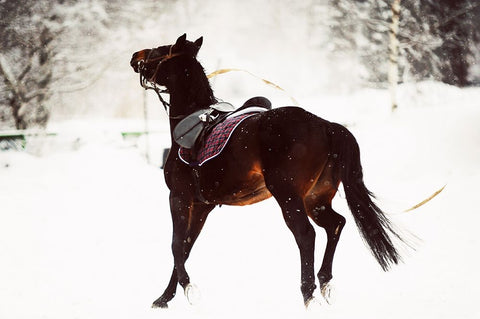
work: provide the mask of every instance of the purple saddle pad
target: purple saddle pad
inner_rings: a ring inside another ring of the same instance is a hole
[[[179,156],[182,161],[192,166],[200,166],[209,160],[219,155],[226,145],[236,127],[245,119],[256,114],[257,113],[247,113],[232,118],[228,118],[214,127],[210,133],[205,139],[204,145],[198,150],[195,159],[191,150],[186,148],[180,147],[179,152]]]

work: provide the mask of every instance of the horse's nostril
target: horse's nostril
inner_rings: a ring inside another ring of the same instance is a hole
[[[132,65],[134,69],[135,72],[141,72],[143,70],[144,66],[144,61],[143,59],[138,61],[133,65]]]

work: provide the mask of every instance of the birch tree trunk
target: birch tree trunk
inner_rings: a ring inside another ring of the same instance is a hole
[[[392,110],[393,111],[398,107],[397,101],[398,70],[399,43],[397,36],[399,27],[400,7],[400,0],[392,0],[391,8],[392,14],[392,19],[389,32],[389,64],[388,77],[391,100]]]

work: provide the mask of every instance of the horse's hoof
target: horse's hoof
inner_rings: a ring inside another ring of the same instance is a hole
[[[185,296],[186,296],[188,301],[191,305],[195,305],[199,303],[201,299],[201,295],[199,290],[197,286],[189,283],[185,288]]]
[[[318,308],[321,307],[321,303],[319,299],[318,301],[318,298],[312,296],[312,297],[305,302],[305,307],[307,311],[313,311]]]
[[[333,285],[329,282],[326,283],[321,285],[320,291],[323,297],[326,301],[327,303],[331,305],[333,302],[333,295],[334,289]]]
[[[158,308],[167,309],[168,307],[168,305],[166,301],[162,300],[161,296],[160,298],[153,302],[152,307],[153,308]]]

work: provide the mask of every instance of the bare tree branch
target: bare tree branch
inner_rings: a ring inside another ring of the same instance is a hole
[[[77,85],[73,85],[69,87],[64,87],[56,90],[56,92],[61,93],[70,93],[87,89],[97,82],[101,78],[104,73],[110,66],[110,64],[105,64],[98,73],[87,82],[78,83]]]

